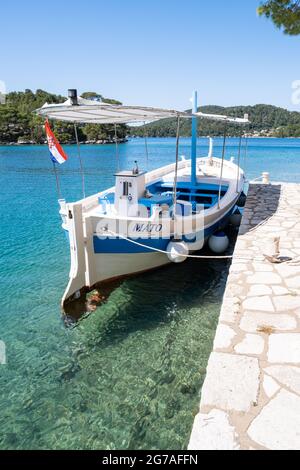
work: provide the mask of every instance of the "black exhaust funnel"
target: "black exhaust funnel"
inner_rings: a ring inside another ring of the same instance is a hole
[[[72,105],[78,105],[77,89],[68,89],[68,97],[70,100]]]

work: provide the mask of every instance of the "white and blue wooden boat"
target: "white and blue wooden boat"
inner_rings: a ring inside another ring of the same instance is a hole
[[[138,168],[137,163],[134,169],[118,172],[115,176],[115,186],[73,203],[60,199],[60,212],[63,222],[62,227],[67,232],[70,246],[71,264],[68,284],[62,299],[62,306],[95,286],[108,281],[160,267],[168,263],[184,261],[188,255],[201,249],[208,237],[224,226],[235,209],[238,200],[243,190],[245,178],[239,164],[223,159],[214,157],[211,144],[209,155],[205,157],[196,155],[196,131],[197,119],[205,118],[243,125],[249,122],[247,116],[240,118],[202,114],[197,112],[197,95],[194,96],[193,112],[182,112],[152,108],[112,105],[82,99],[73,94],[64,104],[45,105],[36,112],[50,119],[57,119],[77,123],[124,123],[141,122],[173,117],[177,118],[178,125],[175,163],[146,173]],[[192,119],[192,159],[178,159],[179,119]]]

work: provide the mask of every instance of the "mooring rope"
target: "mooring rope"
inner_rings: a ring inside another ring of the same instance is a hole
[[[149,246],[145,244],[136,241],[118,233],[114,232],[110,230],[103,230],[103,235],[105,234],[109,234],[123,239],[135,245],[145,248],[149,249],[149,250],[165,254],[171,254],[171,252],[157,248]],[[193,255],[187,254],[189,255],[178,253],[178,256],[191,258],[206,259],[232,259],[233,255],[224,255],[220,256],[206,255]]]
[[[297,266],[300,262],[300,257],[296,257],[295,259],[288,259],[280,261],[278,257],[272,261],[266,258],[266,255],[262,253],[261,256],[254,257],[250,256],[245,256],[230,254],[232,255],[197,255],[185,254],[177,253],[177,257],[178,256],[186,258],[199,259],[209,259],[224,260],[233,259],[233,257],[237,260],[260,261],[264,261],[267,259],[270,263],[285,262],[290,265],[296,264]],[[147,245],[129,238],[125,236],[107,229],[102,229],[102,236],[105,234],[109,234],[118,238],[118,237],[125,240],[130,243],[152,251],[168,255],[168,254],[172,254],[170,251],[164,250]],[[261,225],[259,225],[254,228],[257,228]]]

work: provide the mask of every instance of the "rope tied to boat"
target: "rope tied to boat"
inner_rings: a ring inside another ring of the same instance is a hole
[[[108,230],[103,230],[103,234],[108,234],[127,241],[137,246],[148,249],[152,251],[161,253],[166,255],[171,254],[171,252],[150,246],[137,241],[120,234],[107,229]],[[177,254],[180,256],[189,258],[208,259],[232,259],[233,255],[224,255],[220,256],[208,255],[193,255]]]
[[[233,259],[233,257],[237,260],[262,261],[266,260],[272,263],[284,262],[289,264],[298,263],[300,262],[300,259],[296,258],[295,260],[288,258],[280,260],[280,257],[275,260],[271,260],[270,258],[263,254],[259,257],[245,256],[230,254],[232,255],[204,255],[184,254],[178,253],[178,256],[187,258],[196,259],[228,260]],[[105,234],[120,238],[126,241],[135,245],[149,250],[167,255],[171,254],[171,252],[147,245],[120,234],[104,228],[102,230],[102,236]]]

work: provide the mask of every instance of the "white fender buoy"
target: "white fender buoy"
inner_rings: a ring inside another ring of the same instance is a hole
[[[180,263],[186,260],[189,253],[189,250],[187,244],[183,241],[170,241],[168,245],[166,250],[168,253],[167,255],[170,261],[176,263]]]
[[[210,237],[208,241],[209,248],[215,253],[219,254],[225,252],[229,245],[229,240],[227,236],[224,232],[218,232],[210,236]]]

